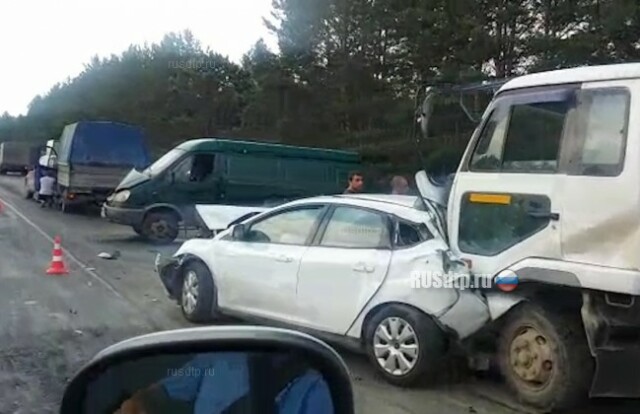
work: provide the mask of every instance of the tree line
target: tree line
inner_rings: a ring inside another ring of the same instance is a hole
[[[371,162],[389,169],[414,171],[417,163],[446,164],[456,163],[475,124],[464,115],[455,98],[444,102],[430,126],[435,139],[415,147],[415,110],[420,91],[427,85],[469,82],[506,77],[555,68],[636,60],[640,55],[640,3],[632,0],[273,0],[273,12],[264,22],[278,40],[279,52],[271,51],[262,40],[257,42],[238,64],[203,46],[189,31],[168,34],[158,44],[134,45],[119,55],[92,59],[78,76],[55,85],[46,94],[34,97],[25,116],[0,115],[0,139],[40,142],[59,136],[64,125],[81,120],[112,120],[144,126],[154,153],[160,154],[184,139],[207,136],[259,139],[293,144],[358,150]]]

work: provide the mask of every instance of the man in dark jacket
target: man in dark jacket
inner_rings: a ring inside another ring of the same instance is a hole
[[[363,192],[364,181],[363,174],[358,171],[354,171],[349,174],[348,186],[347,189],[342,194],[357,194]]]

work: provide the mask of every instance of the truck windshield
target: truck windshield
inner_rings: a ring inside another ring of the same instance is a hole
[[[184,155],[185,151],[177,149],[173,149],[154,162],[154,163],[143,171],[145,173],[151,176],[156,175],[164,170],[170,166],[177,160]]]

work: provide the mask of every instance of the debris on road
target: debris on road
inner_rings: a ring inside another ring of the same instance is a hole
[[[27,300],[29,301],[25,301],[24,304],[27,305],[32,305],[37,304],[37,301],[33,300]]]
[[[119,254],[121,253],[117,250],[112,253],[104,252],[102,252],[98,254],[98,257],[107,260],[114,260],[119,258],[121,254]]]

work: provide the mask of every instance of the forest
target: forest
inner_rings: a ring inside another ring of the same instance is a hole
[[[0,116],[0,140],[28,140],[37,143],[59,136],[64,125],[81,120],[111,120],[144,126],[156,157],[183,140],[198,137],[227,137],[265,140],[298,145],[353,149],[383,168],[414,172],[416,164],[456,163],[475,124],[460,111],[456,98],[444,103],[431,124],[433,139],[416,145],[415,110],[422,90],[428,85],[446,85],[505,78],[543,70],[583,65],[634,61],[640,57],[640,2],[631,0],[273,0],[273,12],[263,22],[277,39],[278,51],[269,50],[264,41],[258,41],[238,64],[204,46],[188,31],[168,34],[158,44],[132,45],[119,55],[91,59],[79,75],[54,85],[47,93],[33,98],[25,115],[13,117],[6,113]]]

